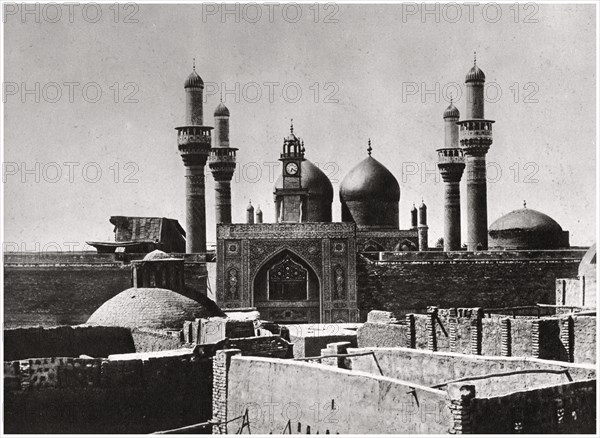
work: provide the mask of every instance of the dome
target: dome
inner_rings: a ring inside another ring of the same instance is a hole
[[[532,209],[525,208],[513,211],[505,215],[498,219],[490,226],[489,231],[523,230],[524,231],[549,231],[562,232],[562,228],[557,222],[547,215]]]
[[[164,259],[170,259],[171,257],[170,255],[160,250],[157,249],[145,255],[143,259],[145,261],[150,261]]]
[[[227,107],[221,102],[220,102],[218,106],[216,108],[214,112],[214,117],[229,117],[230,113]]]
[[[538,211],[527,208],[523,208],[509,213],[496,220],[489,228],[490,244],[490,248],[503,249],[553,249],[569,247],[568,238],[568,232],[564,231],[560,225],[553,219],[547,215]]]
[[[451,102],[444,112],[443,117],[444,119],[449,118],[460,118],[460,113],[458,109],[454,106],[452,102]]]
[[[184,321],[223,315],[217,305],[205,296],[200,297],[203,303],[193,300],[171,290],[159,288],[129,288],[110,299],[100,306],[88,319],[87,324],[93,325],[127,327],[139,327],[181,329]]]
[[[383,200],[397,203],[400,199],[400,188],[396,179],[388,169],[373,157],[369,156],[362,161],[352,169],[344,178],[340,186],[340,199],[343,201],[365,201],[373,199]]]
[[[475,64],[474,64],[467,74],[465,79],[465,83],[472,82],[485,82],[485,75],[483,71]]]
[[[331,202],[333,201],[333,187],[329,179],[324,172],[309,160],[306,159],[301,162],[301,185],[303,189],[308,189],[310,196],[322,196],[326,201]],[[275,189],[283,189],[283,176],[280,175],[275,184]]]
[[[184,88],[196,88],[194,87],[204,88],[204,84],[203,81],[200,76],[196,73],[195,68],[185,81]]]

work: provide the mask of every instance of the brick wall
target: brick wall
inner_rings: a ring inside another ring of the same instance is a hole
[[[136,351],[133,338],[129,329],[116,327],[81,327],[62,326],[51,328],[44,328],[40,327],[12,329],[4,330],[4,359],[10,361],[29,358],[48,357],[76,357],[84,354],[93,357],[106,357],[110,354],[129,353]]]
[[[491,356],[520,356],[572,362],[595,363],[596,339],[596,317],[573,314],[539,318],[524,316],[509,317],[493,314],[486,316],[481,308],[466,309],[462,308],[440,309],[430,307],[427,314],[408,314],[404,323],[392,322],[366,322],[357,333],[359,347],[406,347],[432,351],[442,351]]]
[[[143,360],[134,358],[122,360],[100,359],[44,358],[5,362],[4,424],[6,433],[146,433],[189,425],[208,420],[211,416],[212,382],[212,359],[194,352],[162,357],[158,354]]]
[[[427,304],[435,303],[441,307],[474,307],[478,306],[492,308],[530,305],[555,302],[555,279],[576,276],[579,262],[584,253],[580,251],[555,259],[550,258],[549,252],[530,253],[528,257],[501,259],[499,254],[489,253],[498,259],[482,255],[478,258],[459,260],[448,258],[435,254],[435,260],[422,260],[403,252],[391,262],[375,262],[359,256],[357,266],[358,302],[362,321],[366,320],[368,312],[375,309],[391,311],[398,317],[413,312],[425,313]]]

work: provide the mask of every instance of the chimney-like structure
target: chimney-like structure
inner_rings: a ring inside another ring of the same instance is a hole
[[[457,251],[461,249],[461,227],[460,192],[460,183],[465,166],[463,153],[459,146],[459,136],[457,123],[460,117],[459,110],[455,107],[451,101],[443,116],[445,125],[445,138],[444,147],[437,150],[438,154],[438,167],[444,183],[444,251]]]
[[[488,249],[487,200],[486,167],[486,155],[492,143],[492,125],[495,121],[484,119],[484,92],[485,76],[483,72],[476,64],[476,58],[474,64],[467,75],[465,81],[467,93],[466,119],[459,122],[460,145],[466,162],[467,182],[467,251],[484,250]]]
[[[236,154],[237,148],[230,147],[229,138],[229,120],[230,114],[228,109],[221,100],[214,113],[215,127],[214,135],[215,139],[215,144],[211,151],[209,159],[209,167],[215,181],[215,203],[216,223],[231,224],[231,182],[236,166]]]
[[[249,201],[249,203],[246,209],[246,223],[249,224],[254,224],[254,208],[251,203],[251,201]]]
[[[193,72],[188,76],[184,86],[186,97],[186,125],[174,128],[178,131],[178,148],[186,170],[186,253],[206,253],[206,224],[205,201],[205,166],[211,147],[211,133],[212,127],[203,126],[203,104],[202,100],[204,85],[203,81],[196,72],[194,63]]]
[[[411,230],[417,230],[418,226],[418,212],[416,207],[414,203],[413,202],[413,206],[411,210]]]

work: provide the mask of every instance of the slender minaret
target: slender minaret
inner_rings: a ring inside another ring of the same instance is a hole
[[[263,214],[261,209],[260,208],[260,204],[255,212],[255,223],[258,224],[262,224],[263,222]]]
[[[444,251],[456,251],[461,249],[461,221],[460,198],[460,183],[465,166],[463,153],[459,146],[458,133],[458,127],[457,123],[460,116],[459,110],[454,106],[451,98],[451,103],[445,111],[443,116],[445,125],[445,138],[444,147],[437,150],[438,154],[438,167],[443,180],[445,188],[444,203]]]
[[[229,121],[230,113],[227,107],[223,104],[222,98],[214,113],[215,127],[214,135],[215,139],[215,146],[211,149],[211,153],[209,159],[209,167],[215,181],[215,203],[216,223],[231,224],[231,182],[236,166],[236,154],[237,148],[230,147],[229,140]]]
[[[428,251],[428,236],[427,213],[427,208],[423,201],[419,208],[418,213],[418,219],[419,223],[418,228],[418,235],[419,251]]]
[[[460,129],[460,144],[466,161],[467,183],[467,251],[486,250],[488,246],[487,207],[486,166],[486,155],[492,142],[492,125],[495,121],[484,119],[484,90],[485,76],[483,72],[476,64],[475,58],[474,65],[467,74],[465,81],[467,93],[466,119],[458,122]]]
[[[413,206],[411,210],[411,230],[417,230],[418,226],[418,212],[416,207],[414,203],[413,202]]]
[[[203,126],[203,103],[202,99],[204,84],[200,76],[196,73],[194,60],[193,70],[185,82],[184,86],[186,97],[186,125],[174,128],[178,131],[178,146],[186,171],[186,253],[206,253],[205,183],[205,166],[211,147],[211,133],[212,127]]]
[[[254,208],[251,203],[251,199],[246,209],[246,223],[249,224],[254,224]]]

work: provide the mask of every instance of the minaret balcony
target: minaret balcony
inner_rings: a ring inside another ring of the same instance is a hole
[[[209,162],[236,163],[236,148],[212,148],[210,152]]]
[[[175,128],[178,132],[178,145],[200,144],[204,145],[207,144],[210,148],[211,142],[211,131],[214,127],[195,125],[191,125],[189,126],[184,126]]]
[[[455,163],[460,164],[464,163],[464,157],[461,149],[455,148],[442,148],[437,150],[438,154],[438,163],[442,164],[443,163],[449,163],[447,164]]]

